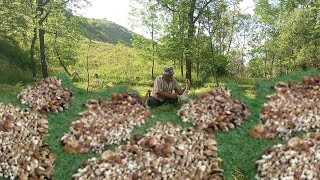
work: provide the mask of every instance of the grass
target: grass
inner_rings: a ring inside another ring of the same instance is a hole
[[[64,153],[59,141],[63,135],[67,132],[71,124],[71,122],[79,118],[78,113],[85,110],[83,104],[89,99],[108,98],[112,92],[122,92],[128,89],[124,86],[118,86],[120,87],[111,88],[101,92],[87,95],[83,90],[75,88],[76,87],[71,88],[75,93],[76,98],[71,101],[69,109],[67,111],[57,114],[49,114],[48,118],[49,122],[49,136],[47,139],[48,144],[49,144],[53,151],[57,155],[56,157],[55,178],[63,180],[68,179],[74,174],[79,167],[80,164],[89,158],[97,155],[93,153],[83,154],[70,154]]]
[[[88,99],[96,99],[101,97],[104,98],[108,98],[112,92],[122,92],[127,90],[128,88],[124,86],[119,86],[112,88],[107,89],[98,93],[94,93],[88,94],[85,91],[74,86],[64,77],[62,77],[64,86],[69,87],[75,94],[75,98],[70,102],[69,109],[63,112],[56,114],[52,113],[48,114],[49,128],[49,135],[46,139],[46,141],[50,146],[56,158],[55,165],[55,179],[62,180],[70,179],[79,167],[80,164],[91,157],[95,156],[97,155],[93,153],[81,154],[70,154],[64,153],[63,148],[60,144],[60,140],[64,133],[67,133],[72,121],[73,121],[80,117],[77,114],[85,109],[83,105]],[[4,94],[0,97],[0,101],[6,103],[10,103],[22,106],[16,97],[17,96],[10,93],[5,95]]]
[[[244,124],[228,132],[217,132],[216,136],[218,144],[218,156],[223,159],[222,167],[224,170],[224,175],[227,180],[232,179],[232,173],[236,167],[242,170],[247,179],[253,179],[256,173],[255,168],[255,161],[259,159],[266,148],[278,143],[282,143],[285,141],[278,139],[269,140],[261,139],[256,139],[249,136],[248,133],[255,125],[259,123],[259,114],[261,105],[266,101],[266,95],[273,92],[272,87],[279,81],[285,81],[292,80],[297,82],[300,81],[302,76],[319,74],[320,70],[310,70],[293,74],[289,76],[280,77],[269,80],[264,80],[257,83],[256,89],[249,87],[241,87],[235,82],[229,82],[226,86],[231,89],[233,97],[240,99],[248,106],[251,114]],[[46,140],[56,156],[55,179],[62,180],[71,179],[72,174],[79,168],[80,164],[89,158],[98,155],[93,153],[81,154],[68,154],[64,152],[62,147],[59,142],[60,138],[67,132],[71,122],[79,118],[78,113],[84,110],[83,103],[92,98],[96,99],[100,97],[107,98],[113,92],[120,92],[128,90],[130,87],[123,86],[119,86],[108,88],[98,93],[87,93],[83,90],[74,86],[67,78],[62,77],[64,85],[72,89],[75,94],[75,98],[71,101],[69,109],[58,114],[48,114],[49,126],[49,135]],[[177,107],[165,106],[151,110],[153,117],[144,125],[135,129],[132,134],[142,134],[149,128],[155,125],[157,121],[165,122],[170,121],[181,126],[186,127],[191,126],[191,124],[182,122],[177,113],[181,105],[180,103]],[[4,94],[0,97],[0,101],[7,103],[19,104],[15,94]],[[208,85],[210,86],[194,90],[191,92],[197,94],[211,88],[214,85]],[[132,89],[137,89],[142,95],[148,87],[133,86]],[[249,89],[250,93],[245,92]]]
[[[244,92],[235,82],[231,82],[227,85],[231,90],[233,97],[240,99],[247,105],[249,109],[251,114],[247,121],[243,125],[228,132],[227,133],[219,132],[216,134],[218,145],[218,151],[219,157],[223,159],[223,163],[222,167],[225,171],[224,174],[227,179],[232,179],[232,174],[234,167],[239,167],[243,172],[247,179],[253,179],[256,173],[255,168],[255,161],[259,159],[262,155],[265,149],[275,144],[282,143],[285,141],[278,139],[267,140],[265,139],[256,139],[249,136],[248,134],[249,130],[259,123],[259,118],[260,108],[266,100],[266,96],[274,92],[272,87],[278,82],[282,81],[286,82],[290,80],[297,82],[300,82],[303,76],[308,76],[320,74],[320,70],[311,70],[309,71],[304,71],[300,72],[287,76],[278,77],[273,79],[259,81],[255,90],[256,94],[254,99],[249,95]]]
[[[255,173],[255,162],[262,155],[264,150],[268,147],[275,144],[276,144],[282,141],[278,139],[272,140],[256,139],[249,136],[248,133],[259,121],[259,117],[260,107],[264,101],[261,99],[252,99],[245,94],[236,83],[231,83],[227,85],[231,90],[232,95],[238,99],[240,99],[246,104],[249,109],[251,114],[247,121],[242,125],[226,133],[220,132],[216,134],[218,145],[218,153],[219,157],[223,159],[222,167],[225,171],[224,174],[227,179],[232,179],[232,174],[234,167],[239,167],[243,172],[247,179],[254,179]]]

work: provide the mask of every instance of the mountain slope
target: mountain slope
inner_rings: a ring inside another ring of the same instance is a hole
[[[26,82],[31,76],[30,72],[29,71],[30,68],[29,57],[26,50],[25,52],[18,44],[18,43],[13,40],[6,39],[0,36],[0,83],[14,84],[18,82]]]
[[[134,32],[131,31],[117,24],[112,22],[105,19],[90,19],[82,17],[78,17],[81,18],[80,28],[84,31],[84,36],[88,38],[90,38],[97,41],[105,42],[113,44],[118,44],[116,43],[120,42],[128,46],[131,46],[131,41],[133,37]]]

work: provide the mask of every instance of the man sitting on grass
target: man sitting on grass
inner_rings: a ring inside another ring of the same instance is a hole
[[[174,70],[173,72],[173,67],[169,66],[170,67],[165,67],[164,70],[161,75],[160,75],[155,79],[154,83],[153,96],[148,97],[147,101],[147,105],[151,107],[155,107],[163,105],[172,104],[177,104],[178,102],[178,96],[176,95],[182,95],[185,91],[186,88],[182,89],[180,87],[176,79],[173,78]],[[175,93],[172,93],[174,89]],[[185,82],[189,83],[188,81]]]

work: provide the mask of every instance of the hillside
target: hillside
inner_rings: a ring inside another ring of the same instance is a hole
[[[22,81],[26,81],[30,76],[31,78],[31,73],[29,73],[30,65],[29,67],[28,57],[28,53],[19,46],[17,42],[0,37],[0,75],[1,73],[0,80],[0,84],[5,83],[14,84]]]
[[[131,46],[131,41],[133,37],[134,32],[131,31],[117,24],[112,22],[105,19],[90,19],[82,17],[78,17],[82,19],[80,26],[84,32],[85,37],[90,38],[97,41],[105,42],[113,44],[118,44],[116,43],[120,42],[128,46]]]

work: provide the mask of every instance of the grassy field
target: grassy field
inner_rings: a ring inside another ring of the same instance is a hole
[[[281,81],[293,80],[299,82],[302,76],[319,74],[320,70],[311,70],[290,75],[290,76],[281,77],[270,80],[259,81],[255,89],[249,89],[245,86],[240,86],[235,82],[229,82],[226,86],[231,89],[233,97],[240,99],[247,105],[250,110],[251,114],[249,118],[243,125],[228,132],[217,132],[216,136],[218,144],[218,156],[224,160],[222,166],[226,179],[231,179],[235,168],[241,169],[246,179],[253,179],[256,173],[255,168],[255,161],[260,158],[266,148],[275,144],[283,142],[279,139],[269,140],[257,139],[251,138],[248,134],[249,130],[259,122],[259,114],[261,105],[266,101],[266,95],[273,92],[272,87],[276,82]],[[93,153],[83,154],[68,154],[63,152],[63,149],[59,142],[60,138],[67,132],[71,122],[79,118],[78,113],[84,110],[83,104],[89,99],[93,98],[95,99],[100,97],[107,98],[113,92],[122,92],[131,89],[135,89],[142,94],[149,87],[131,86],[133,87],[121,86],[117,86],[106,89],[100,92],[91,93],[87,94],[83,89],[77,87],[69,80],[63,77],[63,84],[67,87],[71,88],[75,93],[75,97],[71,102],[68,110],[57,114],[48,114],[49,126],[49,135],[46,140],[56,156],[55,175],[55,179],[60,180],[64,180],[71,179],[72,174],[76,172],[80,164],[89,158],[98,155]],[[176,114],[181,105],[173,108],[166,106],[150,110],[154,117],[143,126],[136,128],[133,133],[144,133],[148,128],[153,126],[158,121],[170,121],[183,127],[192,126],[188,123],[183,123]],[[1,92],[0,101],[7,103],[20,104],[16,97],[16,92],[10,90],[11,93]],[[192,90],[192,94],[196,95],[213,87],[208,86],[203,88]],[[19,87],[13,89],[19,90]]]

